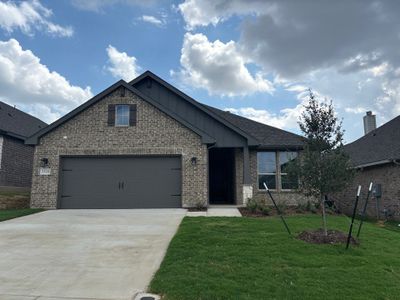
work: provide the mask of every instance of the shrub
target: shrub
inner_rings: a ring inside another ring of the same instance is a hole
[[[268,206],[264,204],[263,205],[259,207],[260,212],[264,215],[270,215],[271,211],[271,208]]]
[[[271,211],[270,207],[266,205],[267,204],[263,201],[257,200],[253,198],[249,198],[246,204],[246,207],[250,212],[255,213],[260,213],[264,215],[269,215]]]
[[[282,214],[284,214],[285,213],[287,209],[287,205],[286,202],[280,202],[276,204],[278,205],[277,206]]]

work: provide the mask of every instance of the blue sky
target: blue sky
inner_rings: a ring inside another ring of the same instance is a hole
[[[135,0],[64,0],[60,1],[30,0],[26,1],[0,1],[0,99],[49,122],[53,121],[122,78],[129,80],[146,70],[150,70],[201,102],[234,112],[271,125],[298,133],[297,122],[307,95],[306,89],[310,87],[322,98],[332,99],[339,117],[343,119],[347,142],[362,135],[362,117],[366,110],[373,110],[377,115],[379,125],[400,114],[399,79],[400,71],[398,50],[400,25],[396,1],[351,1],[346,4],[321,0],[317,6],[313,1],[305,0],[299,6],[298,1],[222,0],[139,1]]]

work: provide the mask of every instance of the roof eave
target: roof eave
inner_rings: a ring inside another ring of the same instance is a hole
[[[386,160],[382,160],[368,163],[360,164],[352,167],[355,169],[361,169],[363,168],[376,166],[385,164],[392,163],[393,161],[393,159],[384,159]]]
[[[23,136],[9,131],[5,131],[0,129],[0,135],[4,135],[19,139],[25,141],[26,137]]]

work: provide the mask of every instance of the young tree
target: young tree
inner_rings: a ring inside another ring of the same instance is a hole
[[[299,159],[295,160],[289,168],[289,175],[298,177],[300,182],[299,190],[305,195],[314,197],[320,200],[322,209],[323,227],[326,236],[327,234],[327,228],[325,208],[325,200],[328,194],[342,189],[353,178],[353,172],[350,166],[350,162],[349,158],[343,150],[343,136],[342,123],[337,118],[335,114],[332,102],[319,102],[313,92],[309,90],[309,102],[304,106],[305,110],[302,114],[299,123],[300,128],[305,138],[305,145]]]

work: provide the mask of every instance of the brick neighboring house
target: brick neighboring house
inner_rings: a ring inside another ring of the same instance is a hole
[[[292,133],[263,124],[199,103],[152,73],[147,71],[129,83],[121,80],[68,114],[29,138],[26,142],[35,146],[34,167],[30,206],[48,208],[121,208],[188,207],[197,205],[222,204],[243,205],[250,197],[265,197],[262,184],[265,180],[281,201],[293,204],[303,199],[294,190],[298,182],[292,182],[287,178],[284,167],[286,162],[294,157],[303,145],[302,138]]]
[[[0,101],[0,187],[31,187],[32,171],[32,167],[34,150],[33,146],[24,144],[25,139],[46,126],[47,124],[36,118]]]
[[[356,175],[354,180],[343,192],[336,194],[333,198],[343,212],[350,214],[354,205],[356,189],[358,185],[362,185],[362,189],[360,209],[364,203],[368,188],[371,181],[375,184],[381,186],[381,197],[377,205],[377,201],[376,197],[371,197],[369,203],[367,213],[370,217],[377,218],[378,216],[383,217],[387,214],[389,218],[400,220],[400,116],[395,118],[381,126],[376,128],[375,116],[369,111],[364,118],[364,125],[365,135],[352,143],[345,145],[345,150],[349,155],[353,165],[356,170]],[[377,206],[379,213],[377,215]]]

